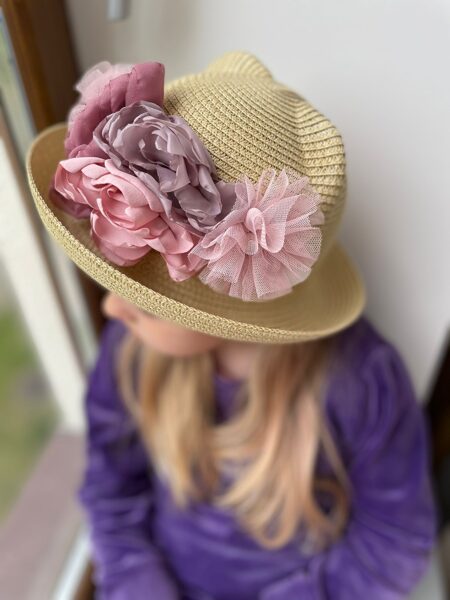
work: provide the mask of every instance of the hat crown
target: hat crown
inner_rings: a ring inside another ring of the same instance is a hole
[[[235,181],[245,175],[255,182],[264,169],[273,168],[280,171],[284,168],[309,177],[311,185],[324,198],[321,207],[325,218],[322,227],[322,247],[320,261],[326,255],[336,236],[344,207],[346,194],[346,175],[345,152],[341,135],[335,126],[303,97],[288,87],[274,80],[268,69],[252,54],[245,52],[229,52],[214,61],[203,71],[174,80],[165,87],[164,108],[170,114],[176,114],[184,118],[199,136],[211,155],[217,169],[218,176],[225,181]]]
[[[268,79],[273,81],[272,75],[265,65],[251,53],[243,51],[232,51],[224,54],[220,57],[213,61],[204,69],[203,73],[220,73],[218,74],[228,73],[240,75],[246,75],[252,77],[259,77]]]

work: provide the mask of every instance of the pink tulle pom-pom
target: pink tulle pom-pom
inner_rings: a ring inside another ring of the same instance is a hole
[[[294,285],[306,280],[320,254],[322,235],[319,225],[323,224],[324,216],[320,208],[321,196],[310,186],[308,176],[288,175],[284,169],[277,175],[274,169],[265,170],[257,182],[253,183],[246,177],[235,185],[236,200],[232,209],[214,228],[205,234],[188,254],[188,259],[193,270],[202,269],[198,275],[202,282],[219,292],[248,301],[272,299],[289,293]]]

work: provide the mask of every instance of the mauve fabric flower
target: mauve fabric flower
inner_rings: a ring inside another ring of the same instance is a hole
[[[275,169],[267,169],[255,185],[246,177],[236,184],[236,202],[228,215],[200,240],[187,256],[191,266],[196,271],[203,267],[198,276],[202,282],[219,292],[248,301],[271,299],[284,295],[291,291],[293,286],[303,281],[309,276],[312,266],[320,254],[322,235],[319,225],[324,223],[324,216],[320,208],[321,196],[310,186],[308,176],[289,176],[283,169],[277,177]]]
[[[205,232],[212,228],[223,216],[223,209],[227,207],[227,202],[223,203],[221,193],[227,199],[229,184],[216,185],[217,177],[214,164],[207,150],[199,138],[184,119],[178,116],[167,115],[156,103],[141,101],[125,107],[105,118],[97,127],[93,136],[96,143],[102,151],[114,160],[117,167],[127,169],[138,177],[158,195],[168,217],[179,223],[187,225],[194,232]]]
[[[79,82],[76,87],[81,93],[80,101],[70,109],[68,120],[68,130],[64,144],[67,157],[94,156],[105,158],[107,157],[92,139],[92,134],[96,126],[108,115],[117,111],[125,106],[141,100],[147,100],[162,106],[164,94],[164,66],[158,62],[148,62],[131,65],[122,64],[112,65],[105,61],[91,68]]]
[[[170,276],[177,281],[181,281],[191,276],[193,272],[187,261],[187,252],[197,243],[197,238],[184,228],[168,219],[163,210],[159,198],[136,177],[117,168],[111,159],[106,160],[95,157],[79,157],[60,161],[54,176],[52,198],[60,208],[77,217],[81,216],[90,217],[92,238],[104,255],[112,262],[121,266],[127,266],[135,264],[153,248],[162,254],[166,262]]]

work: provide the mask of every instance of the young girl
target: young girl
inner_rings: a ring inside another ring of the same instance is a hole
[[[90,375],[86,398],[88,431],[87,462],[79,493],[90,527],[98,597],[107,600],[319,600],[390,600],[406,598],[425,571],[434,541],[436,519],[428,469],[427,427],[403,361],[392,342],[382,336],[362,313],[366,296],[358,273],[335,238],[345,199],[344,153],[341,138],[329,121],[298,95],[276,81],[253,55],[231,52],[212,64],[202,73],[175,81],[164,91],[160,63],[95,66],[79,83],[81,98],[69,116],[68,129],[54,128],[41,134],[30,152],[28,163],[31,189],[44,224],[78,265],[108,289],[102,307],[109,319],[103,331],[98,359]],[[67,158],[60,161],[63,136]],[[48,196],[49,176],[55,171]]]

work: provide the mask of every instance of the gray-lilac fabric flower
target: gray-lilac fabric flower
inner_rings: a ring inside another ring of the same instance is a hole
[[[207,232],[221,219],[231,206],[229,200],[233,195],[234,185],[218,181],[214,164],[207,150],[199,138],[183,118],[167,114],[154,102],[140,101],[124,107],[118,111],[109,115],[96,127],[93,137],[98,146],[113,160],[117,167],[131,172],[141,179],[159,198],[168,217],[196,232]]]

